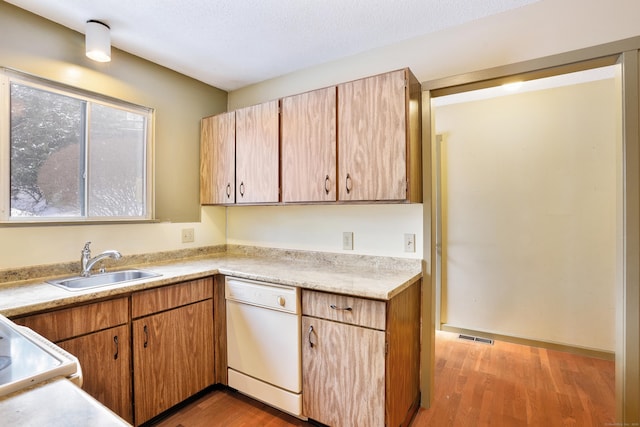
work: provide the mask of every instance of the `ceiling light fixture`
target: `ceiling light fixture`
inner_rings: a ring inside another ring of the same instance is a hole
[[[110,27],[102,22],[95,20],[88,20],[86,23],[85,39],[86,51],[86,56],[91,59],[100,62],[110,62],[111,60]]]
[[[516,81],[514,82],[506,83],[501,86],[507,91],[512,92],[518,91],[523,85],[523,82],[521,81]]]

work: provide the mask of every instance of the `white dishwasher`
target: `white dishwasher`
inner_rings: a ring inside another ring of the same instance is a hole
[[[225,289],[227,329],[228,385],[232,388],[291,414],[300,417],[302,413],[301,356],[301,321],[300,292],[299,288],[230,277],[225,278]]]

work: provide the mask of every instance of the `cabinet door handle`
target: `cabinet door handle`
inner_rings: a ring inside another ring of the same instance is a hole
[[[314,345],[311,338],[312,338],[312,334],[314,331],[312,324],[309,328],[308,333],[308,339],[309,345],[312,349],[314,346]]]
[[[328,195],[330,191],[330,180],[329,175],[326,175],[325,182],[325,193]]]
[[[348,172],[345,181],[345,187],[348,195],[351,192],[352,188],[352,178],[351,178],[349,173]]]
[[[226,187],[226,192],[227,198],[230,198],[231,193],[231,189],[230,184],[229,182]]]
[[[351,311],[353,310],[352,307],[348,306],[346,307],[339,307],[331,303],[330,308],[334,310]]]
[[[144,343],[143,347],[146,348],[148,347],[148,329],[147,325],[144,325],[143,329],[144,333]]]
[[[242,180],[239,187],[239,191],[242,198],[244,196],[245,188],[243,181]]]
[[[117,360],[119,355],[119,346],[118,337],[117,335],[113,337],[115,347],[114,360]]]

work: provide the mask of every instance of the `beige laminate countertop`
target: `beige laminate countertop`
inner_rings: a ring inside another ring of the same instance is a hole
[[[421,261],[380,257],[329,255],[319,253],[288,251],[224,251],[193,257],[169,256],[170,261],[165,260],[142,264],[114,264],[109,270],[137,268],[160,273],[160,277],[139,280],[81,291],[67,291],[44,282],[50,277],[0,282],[0,313],[8,317],[13,317],[101,299],[127,295],[132,292],[184,281],[220,274],[322,291],[383,300],[389,300],[417,281],[422,277]],[[65,378],[59,378],[0,398],[0,419],[8,425],[35,426],[125,426],[129,425]],[[24,277],[57,269],[35,268],[19,272]],[[75,271],[76,265],[72,263],[56,271]],[[21,277],[14,270],[0,277]]]
[[[389,300],[422,277],[421,260],[415,260],[346,255],[326,256],[319,253],[304,253],[300,257],[296,252],[286,251],[243,253],[225,251],[200,257],[182,259],[134,266],[162,274],[162,276],[79,291],[70,291],[45,283],[43,278],[30,281],[0,283],[0,313],[8,317],[13,317],[73,304],[126,294],[131,292],[203,277],[220,274],[316,290],[382,300]],[[133,266],[114,264],[113,270],[130,268]]]
[[[7,426],[34,427],[83,427],[87,426],[98,427],[125,427],[130,425],[67,379],[57,378],[5,396],[0,398],[0,423]]]

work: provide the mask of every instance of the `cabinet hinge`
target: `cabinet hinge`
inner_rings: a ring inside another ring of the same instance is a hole
[[[385,343],[385,356],[389,355],[388,354],[389,348],[389,344],[387,340]]]

